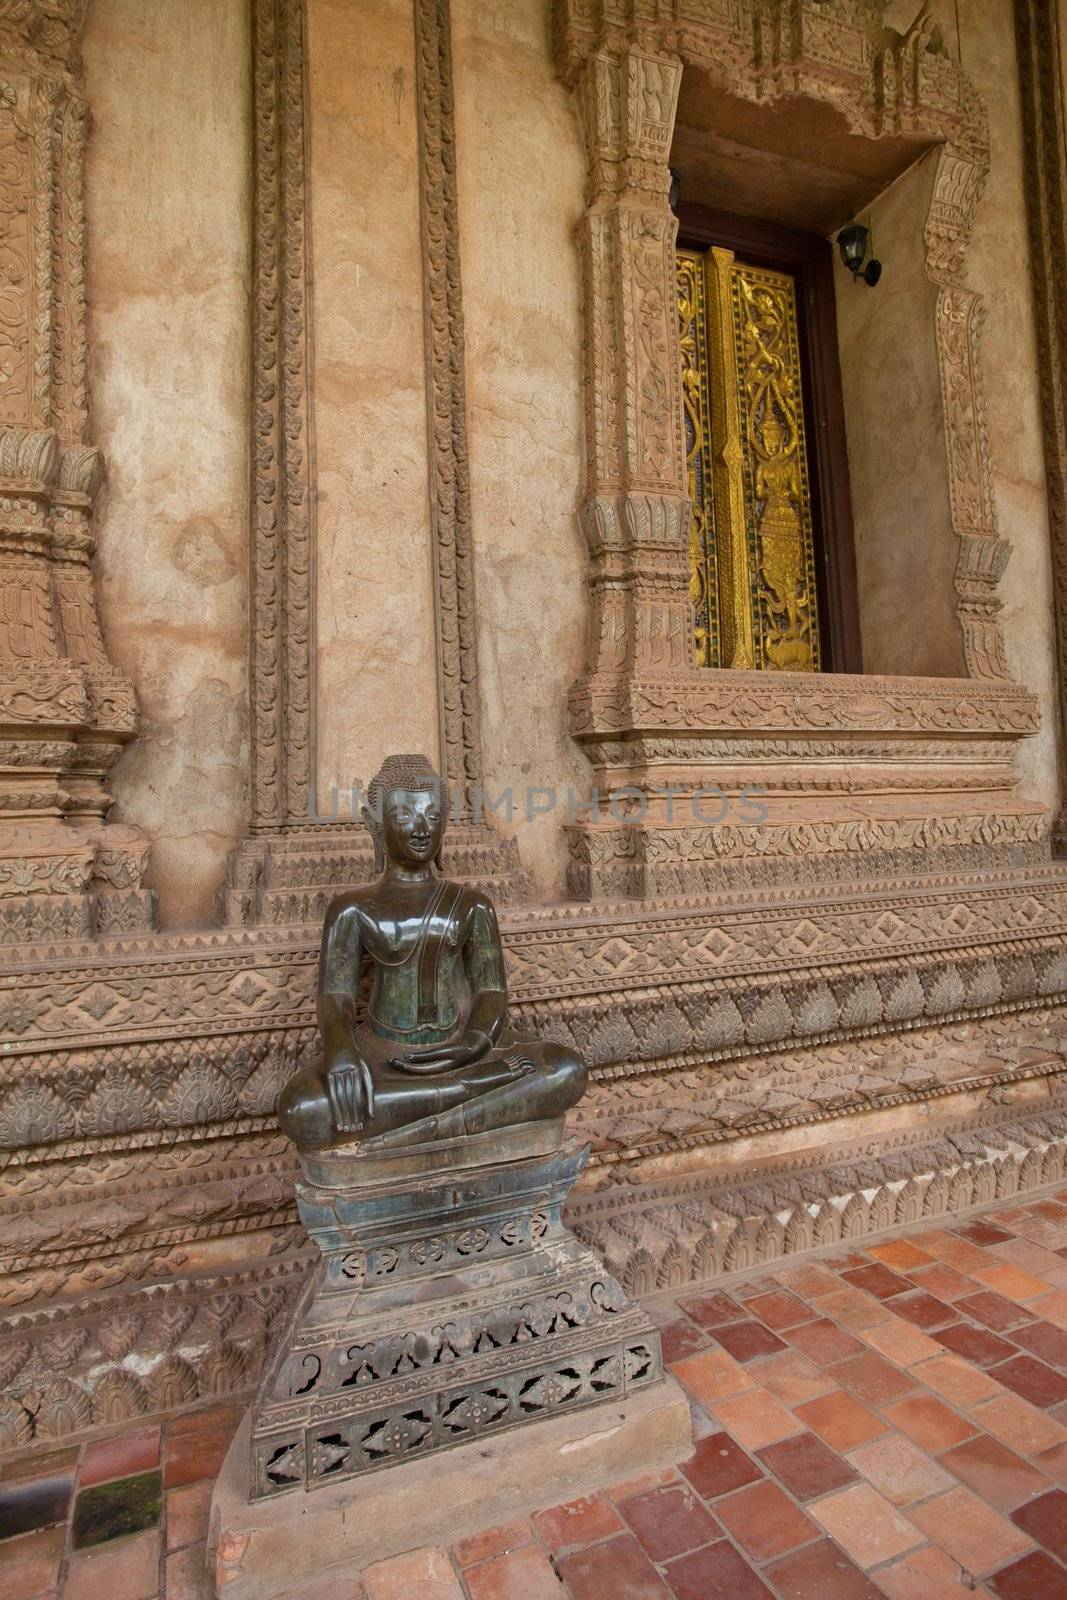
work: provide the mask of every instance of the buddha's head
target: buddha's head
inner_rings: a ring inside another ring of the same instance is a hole
[[[376,865],[380,872],[389,863],[412,868],[438,861],[449,802],[449,790],[426,757],[419,755],[389,756],[369,784],[363,818],[374,841]]]

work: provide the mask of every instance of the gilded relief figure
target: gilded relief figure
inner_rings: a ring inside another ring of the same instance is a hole
[[[764,635],[764,650],[769,665],[780,670],[811,671],[810,602],[804,571],[800,509],[802,503],[800,479],[795,451],[790,445],[781,422],[768,407],[756,444],[755,498],[763,504],[757,527],[759,570],[763,601],[770,625]]]
[[[518,1034],[509,1028],[503,951],[493,904],[479,888],[443,879],[437,868],[449,802],[447,790],[424,756],[390,756],[369,786],[364,818],[373,836],[381,876],[332,901],[323,930],[318,981],[318,1016],[323,1048],[321,1065],[300,1071],[282,1090],[278,1109],[281,1126],[302,1153],[361,1148],[381,1152],[485,1134],[530,1123],[556,1121],[584,1092],[587,1073],[582,1060],[559,1045]],[[369,978],[365,1010],[361,994]]]

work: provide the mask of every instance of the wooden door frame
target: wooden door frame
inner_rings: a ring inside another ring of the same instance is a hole
[[[757,267],[787,273],[795,279],[802,390],[808,449],[816,567],[819,579],[818,607],[823,649],[822,670],[838,673],[862,673],[862,662],[854,540],[843,399],[838,347],[832,243],[824,238],[683,201],[675,208],[679,223],[677,248],[705,250],[714,245],[734,251],[743,261]]]

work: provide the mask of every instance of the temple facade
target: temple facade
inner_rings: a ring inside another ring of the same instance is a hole
[[[328,901],[376,870],[358,799],[386,755],[425,750],[456,796],[444,864],[497,902],[514,1025],[587,1060],[592,1080],[568,1127],[593,1145],[566,1216],[634,1298],[1049,1185],[1067,1166],[1067,744],[1066,12],[1056,0],[103,0],[9,0],[0,16],[0,1451],[25,1448],[251,1391],[315,1255],[292,1198],[297,1158],[274,1117],[279,1092],[316,1053],[315,960]]]

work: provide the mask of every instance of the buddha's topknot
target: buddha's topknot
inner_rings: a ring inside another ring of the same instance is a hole
[[[367,792],[367,807],[364,811],[364,820],[374,842],[376,869],[384,870],[384,853],[382,831],[382,805],[385,794],[399,789],[419,793],[430,793],[438,795],[443,812],[447,815],[450,803],[449,790],[428,759],[421,754],[402,754],[388,756],[369,784]]]

